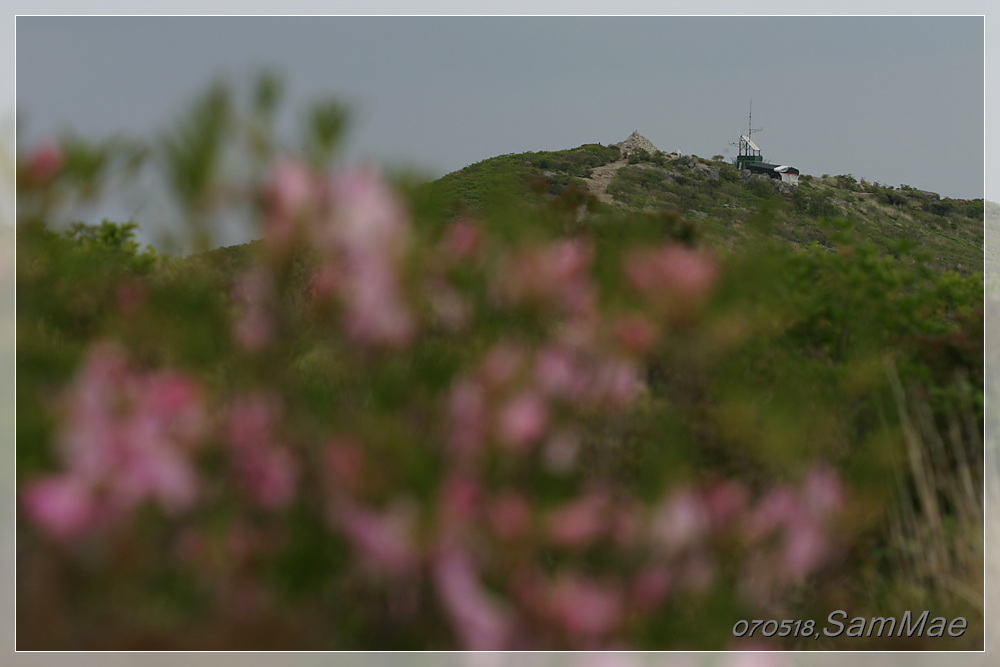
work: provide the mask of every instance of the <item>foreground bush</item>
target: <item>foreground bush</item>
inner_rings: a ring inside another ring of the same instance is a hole
[[[866,580],[857,553],[892,512],[895,436],[884,363],[930,383],[938,372],[920,352],[956,330],[955,313],[966,315],[967,283],[907,282],[894,264],[844,262],[862,272],[883,268],[882,290],[867,290],[823,251],[796,256],[766,248],[727,258],[700,247],[676,216],[577,220],[586,201],[570,190],[542,207],[507,203],[447,216],[453,205],[395,187],[370,168],[330,167],[338,114],[329,105],[314,114],[310,155],[263,151],[245,183],[231,183],[212,169],[217,137],[191,133],[165,145],[176,160],[205,160],[177,190],[181,209],[203,237],[218,205],[249,213],[263,237],[258,243],[178,259],[139,250],[131,223],[53,233],[44,222],[67,205],[76,177],[61,148],[45,147],[23,159],[19,236],[18,458],[21,531],[19,637],[24,648],[654,649],[740,647],[731,630],[740,618],[825,618],[824,605],[844,604],[837,577]],[[202,120],[230,113],[216,89],[196,112]],[[775,646],[828,646],[824,642],[788,636]],[[851,602],[875,612],[877,602],[850,588]],[[911,318],[911,296],[926,312]]]

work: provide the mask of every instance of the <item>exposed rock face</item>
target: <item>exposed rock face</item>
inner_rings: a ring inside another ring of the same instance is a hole
[[[623,141],[612,145],[621,149],[624,155],[628,155],[637,149],[642,149],[652,154],[660,151],[651,142],[636,131],[634,131],[628,138]]]
[[[707,177],[712,180],[718,180],[720,176],[720,169],[717,167],[711,167],[702,163],[698,163],[691,168],[697,173],[699,173]]]

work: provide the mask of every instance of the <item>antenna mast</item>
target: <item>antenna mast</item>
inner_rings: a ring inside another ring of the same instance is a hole
[[[753,133],[759,133],[764,128],[752,128],[752,100],[751,98],[750,105],[750,114],[748,120],[748,130],[747,134],[741,136],[739,142],[739,152],[735,162],[736,169],[745,169],[747,164],[754,163],[758,163],[763,161],[759,147],[752,141],[751,137]]]
[[[763,130],[763,128],[759,128],[755,129],[752,128],[752,98],[750,101],[750,105],[748,123],[748,132],[747,137],[752,139],[752,133],[759,132]]]

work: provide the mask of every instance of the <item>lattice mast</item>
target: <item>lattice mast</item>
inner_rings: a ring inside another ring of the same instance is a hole
[[[738,155],[736,159],[736,165],[738,169],[744,169],[746,164],[759,162],[763,162],[760,149],[752,140],[752,134],[760,132],[763,128],[754,129],[752,126],[752,98],[750,101],[750,111],[748,119],[748,132],[740,137]]]

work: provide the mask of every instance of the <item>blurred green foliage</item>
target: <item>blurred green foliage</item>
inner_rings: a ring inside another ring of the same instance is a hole
[[[575,149],[499,156],[405,191],[418,248],[405,259],[410,274],[444,280],[468,299],[470,316],[461,335],[430,325],[405,355],[360,348],[341,334],[343,311],[314,299],[314,271],[323,263],[315,248],[301,245],[276,260],[262,241],[172,259],[135,243],[136,222],[75,225],[58,234],[43,219],[60,202],[53,189],[83,190],[105,177],[111,148],[71,142],[61,176],[23,195],[27,203],[17,237],[18,475],[25,480],[58,466],[52,444],[58,425],[57,401],[95,340],[119,340],[143,368],[173,367],[195,374],[218,396],[274,389],[288,408],[281,427],[310,465],[302,473],[313,489],[324,488],[318,448],[337,433],[363,434],[366,451],[380,466],[368,472],[372,503],[388,502],[399,488],[422,507],[435,504],[448,456],[441,447],[441,404],[449,388],[495,344],[509,339],[529,347],[545,340],[556,316],[544,309],[507,305],[489,282],[505,275],[514,248],[571,238],[591,243],[594,258],[587,270],[603,313],[640,308],[621,273],[632,251],[670,242],[713,251],[723,263],[718,286],[701,311],[667,325],[643,375],[645,392],[630,409],[613,417],[596,410],[579,421],[582,441],[579,474],[565,478],[536,463],[515,467],[498,458],[489,470],[489,484],[523,491],[542,509],[573,498],[580,485],[601,481],[650,503],[668,488],[733,477],[760,491],[795,479],[816,459],[835,464],[853,495],[852,515],[842,529],[844,557],[776,604],[785,617],[804,618],[831,603],[867,616],[896,613],[886,527],[899,498],[889,480],[906,479],[899,417],[886,368],[924,399],[942,430],[960,409],[977,424],[983,421],[982,274],[976,271],[983,219],[976,202],[929,200],[910,189],[858,184],[851,176],[802,180],[796,191],[780,193],[769,180],[743,180],[731,165],[714,165],[718,178],[637,150],[607,189],[617,204],[598,205],[583,189],[592,169],[619,160],[619,149],[590,144]],[[183,527],[153,512],[80,562],[66,560],[27,530],[23,549],[38,559],[22,569],[27,586],[52,585],[21,606],[27,643],[44,643],[46,603],[62,619],[50,647],[454,648],[454,640],[424,591],[409,591],[421,612],[414,621],[395,616],[399,599],[383,586],[353,575],[349,547],[326,528],[322,497],[309,494],[281,517],[244,509],[223,466],[209,455],[202,465],[217,472],[212,493],[222,501],[190,523],[216,540],[209,553],[225,553],[226,526],[247,525],[277,553],[233,563],[211,561],[199,575],[178,566],[165,551]],[[220,194],[239,113],[227,88],[216,85],[158,143],[167,181],[185,216],[203,217],[225,200]],[[712,593],[679,598],[636,625],[633,639],[641,648],[726,646],[733,621],[753,612],[737,589],[737,572],[723,561]],[[264,265],[274,269],[274,293],[268,304],[279,342],[256,354],[233,343],[232,331],[241,307],[234,295],[244,275]],[[304,125],[305,159],[318,168],[337,154],[348,117],[344,107],[329,101],[310,108]],[[248,146],[263,167],[279,149],[269,124],[282,90],[278,78],[262,75],[252,93]],[[439,250],[456,218],[476,221],[484,259],[478,265],[442,264]],[[242,621],[234,604],[261,582],[278,596]],[[626,566],[554,550],[546,553],[548,568]],[[951,599],[936,600],[973,618],[982,611]],[[941,463],[940,475],[959,474],[960,460]],[[962,408],[965,395],[958,378],[973,388],[973,405]],[[966,440],[965,460],[982,458],[973,441]],[[90,634],[91,623],[103,624],[105,641]]]

